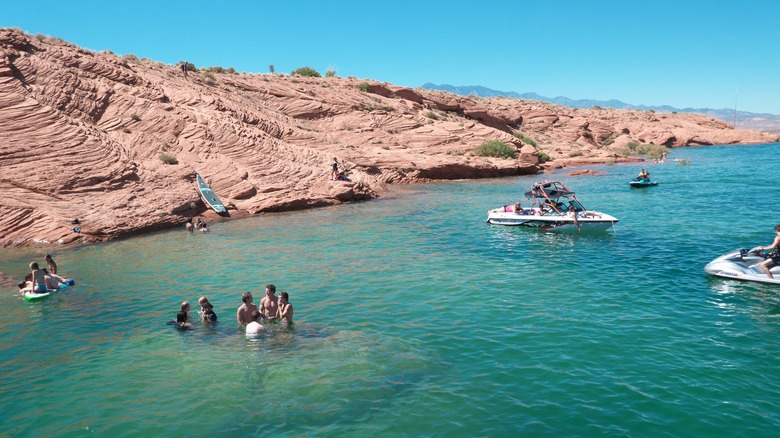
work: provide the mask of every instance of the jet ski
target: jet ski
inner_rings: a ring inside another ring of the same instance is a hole
[[[756,248],[750,250],[743,248],[723,255],[710,262],[704,267],[704,271],[709,274],[714,276],[731,279],[750,281],[780,285],[780,264],[777,263],[769,269],[774,278],[769,278],[766,274],[758,265],[769,258],[769,254],[764,254]]]

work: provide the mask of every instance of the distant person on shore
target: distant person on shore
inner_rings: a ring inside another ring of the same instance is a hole
[[[187,70],[188,70],[187,66],[187,62],[183,62],[180,67],[182,72],[185,79],[187,78]]]
[[[338,162],[336,157],[333,158],[332,169],[332,178],[333,180],[337,180],[339,175],[339,170]]]
[[[31,274],[32,290],[35,293],[46,293],[47,289],[46,284],[45,274],[43,270],[39,268],[38,262],[32,262],[29,266],[31,270]]]
[[[247,291],[242,294],[242,299],[243,303],[237,310],[236,319],[237,317],[237,322],[241,325],[245,325],[250,323],[254,320],[252,316],[256,310],[259,314],[259,310],[256,305],[252,302],[253,298],[251,292]]]
[[[190,218],[188,218],[185,224],[185,230],[189,232],[192,232],[194,229],[193,220],[191,216]]]
[[[289,303],[289,297],[288,292],[284,291],[280,293],[278,304],[279,306],[279,314],[281,321],[288,324],[292,323],[293,315],[293,307],[291,303]]]
[[[760,269],[770,278],[773,278],[773,274],[771,273],[770,268],[777,263],[780,262],[780,224],[776,224],[774,228],[776,235],[771,245],[763,247],[757,247],[753,250],[765,251],[767,249],[775,249],[768,256],[767,260],[766,260],[759,265]]]
[[[264,319],[268,320],[275,319],[279,317],[279,309],[278,298],[275,294],[276,289],[274,284],[267,284],[265,290],[266,296],[261,300],[260,305],[260,311],[263,315]]]

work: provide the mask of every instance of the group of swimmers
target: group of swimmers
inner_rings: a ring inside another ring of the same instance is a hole
[[[202,322],[208,324],[216,323],[218,318],[213,309],[213,306],[206,297],[200,297],[198,303],[201,307],[198,313]],[[175,324],[180,328],[184,329],[193,328],[192,320],[190,315],[191,305],[187,300],[181,303],[180,311],[177,314]]]
[[[45,258],[48,268],[40,268],[38,262],[32,262],[29,266],[31,272],[25,276],[24,280],[18,283],[19,290],[19,294],[22,295],[28,292],[39,294],[43,294],[50,290],[56,289],[64,284],[68,284],[69,280],[57,275],[57,265],[50,254],[46,254]]]
[[[185,229],[190,232],[193,232],[194,230],[198,230],[202,232],[209,232],[208,224],[199,217],[194,220],[190,217],[185,224]]]
[[[290,325],[293,321],[293,307],[289,300],[289,295],[285,290],[276,296],[276,288],[272,283],[265,286],[265,295],[260,302],[259,307],[253,303],[253,297],[250,291],[242,293],[243,304],[237,309],[236,318],[239,325],[245,328],[247,334],[257,334],[268,330],[261,322],[271,323],[280,322]],[[217,316],[213,309],[213,306],[206,297],[200,297],[198,303],[201,307],[199,313],[203,322],[207,324],[211,324],[217,322]],[[177,313],[176,324],[179,328],[186,329],[193,328],[190,312],[190,302],[184,301],[181,305],[181,310]]]

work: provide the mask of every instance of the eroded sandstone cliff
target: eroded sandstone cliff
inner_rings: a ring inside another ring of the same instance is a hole
[[[0,29],[0,202],[0,245],[13,246],[53,243],[92,242],[180,225],[188,216],[210,214],[198,197],[194,182],[195,171],[206,177],[233,217],[322,206],[373,198],[388,184],[440,179],[480,178],[540,172],[539,151],[551,156],[552,163],[622,161],[614,148],[632,141],[675,146],[744,143],[779,141],[776,136],[750,131],[738,131],[712,118],[694,115],[608,110],[577,110],[533,101],[468,98],[435,91],[405,88],[358,78],[316,78],[193,71],[185,77],[177,67],[133,57],[91,52],[54,38],[36,38],[16,30]],[[472,150],[488,140],[499,140],[518,149],[516,160],[475,156]],[[331,181],[329,168],[334,156],[350,169],[351,182]],[[516,131],[536,141],[537,148],[520,141]]]

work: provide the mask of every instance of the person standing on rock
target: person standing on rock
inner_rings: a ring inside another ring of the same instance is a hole
[[[332,169],[332,179],[337,181],[339,173],[338,166],[338,162],[336,157],[333,158]]]
[[[187,62],[183,62],[180,67],[182,71],[183,75],[186,80],[187,76]]]

